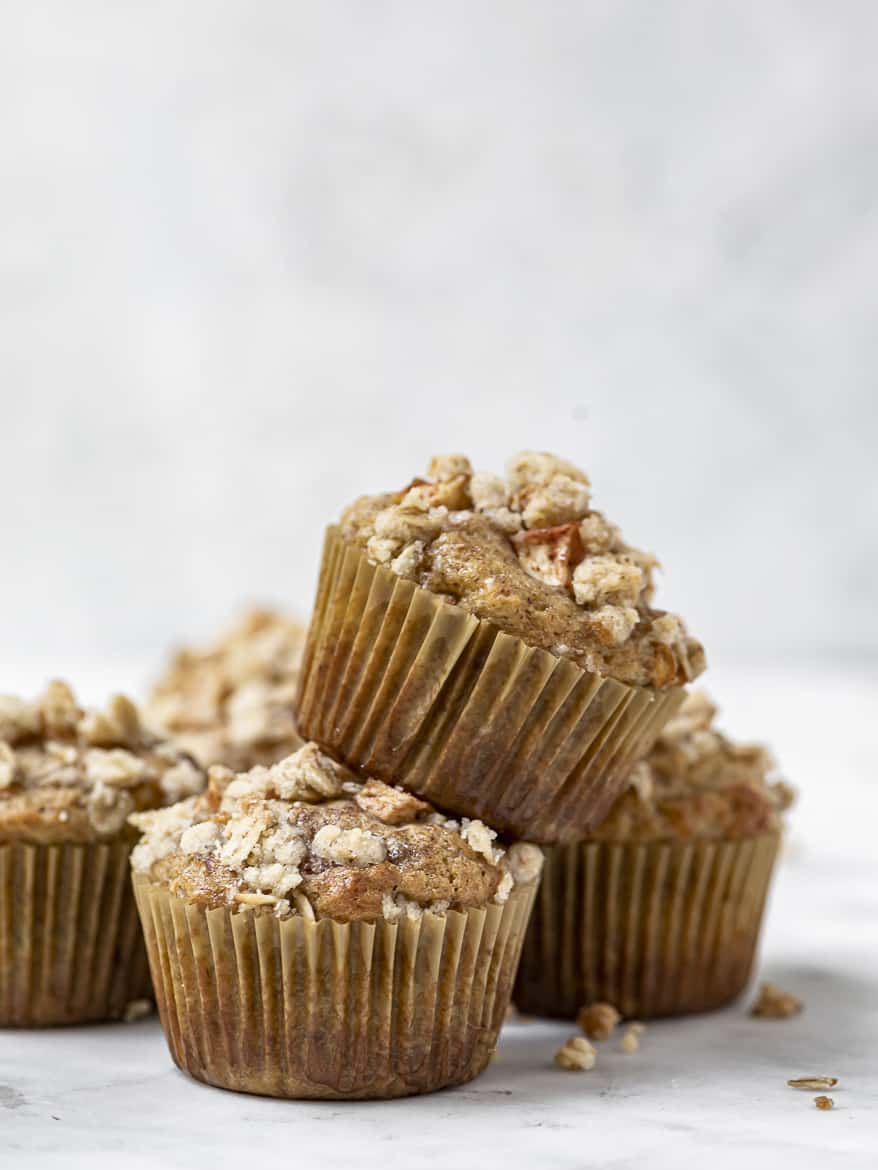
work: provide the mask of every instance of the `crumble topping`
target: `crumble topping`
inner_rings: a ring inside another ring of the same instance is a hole
[[[780,829],[783,811],[793,802],[793,790],[776,776],[776,764],[766,748],[758,745],[734,743],[713,727],[717,708],[702,691],[690,692],[676,717],[666,725],[647,758],[633,769],[627,788],[592,837],[603,841],[710,838],[734,839]]]
[[[105,710],[82,709],[68,684],[54,679],[39,698],[31,702],[14,696],[0,696],[0,842],[21,841],[32,843],[83,842],[113,838],[126,831],[126,818],[136,810],[156,807],[200,791],[204,784],[204,774],[185,753],[144,729],[136,706],[124,695],[113,695]]]
[[[210,905],[269,911],[281,919],[298,913],[310,918],[326,916],[342,920],[382,918],[391,922],[454,909],[506,902],[514,885],[536,882],[542,865],[542,850],[528,843],[499,844],[495,831],[477,820],[447,818],[425,801],[375,779],[360,780],[312,742],[270,767],[259,765],[237,775],[224,766],[210,767],[206,791],[167,808],[133,814],[129,821],[144,834],[132,853],[133,869],[165,884],[173,894]]]
[[[299,663],[304,645],[304,629],[296,622],[270,609],[253,609],[212,646],[204,649],[184,648],[178,651],[154,688],[146,711],[149,719],[192,753],[205,766],[219,762],[240,770],[284,758],[301,745],[293,713]]]
[[[430,462],[427,479],[417,479],[401,491],[359,498],[342,514],[342,535],[363,547],[370,559],[531,644],[572,659],[584,668],[632,685],[677,686],[696,677],[705,667],[703,647],[687,634],[680,617],[651,608],[656,558],[625,543],[619,530],[591,507],[589,478],[572,464],[549,453],[522,452],[508,461],[505,477],[474,472],[467,457],[458,454],[435,456]]]
[[[801,1013],[804,1007],[803,1001],[792,993],[788,992],[773,984],[766,982],[761,984],[758,997],[751,1010],[750,1015],[759,1018],[790,1018]]]
[[[561,1048],[555,1053],[554,1062],[557,1066],[568,1071],[587,1071],[593,1069],[596,1063],[597,1054],[593,1045],[582,1035],[577,1035],[569,1038]]]

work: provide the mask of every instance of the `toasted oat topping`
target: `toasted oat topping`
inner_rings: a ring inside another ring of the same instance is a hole
[[[294,704],[299,663],[304,644],[304,629],[296,622],[272,610],[254,608],[212,646],[202,649],[185,648],[178,651],[151,694],[146,716],[191,752],[204,766],[219,763],[243,770],[257,764],[270,764],[285,757],[301,745],[294,718]]]
[[[621,1019],[621,1015],[613,1005],[601,1001],[580,1008],[577,1018],[577,1023],[585,1035],[593,1040],[604,1041],[610,1038],[616,1026]]]
[[[54,679],[34,702],[10,696],[0,698],[0,841],[25,841],[33,843],[78,842],[112,838],[125,831],[126,817],[137,809],[153,808],[201,790],[205,775],[184,752],[144,730],[136,705],[123,695],[115,695],[104,710],[82,709],[68,684]]]
[[[341,517],[344,537],[364,547],[370,559],[434,592],[528,643],[576,660],[584,668],[635,685],[666,687],[690,681],[704,669],[704,651],[676,616],[652,608],[654,557],[625,543],[618,529],[591,507],[589,480],[581,470],[554,455],[526,451],[510,459],[504,477],[474,471],[465,455],[436,456],[430,462],[427,480],[416,479],[402,491],[358,499]]]
[[[814,1091],[815,1090],[834,1088],[838,1083],[838,1078],[829,1076],[822,1076],[815,1075],[811,1076],[804,1076],[788,1080],[787,1085],[794,1088]]]
[[[570,1071],[588,1071],[595,1067],[597,1054],[592,1044],[583,1035],[577,1035],[569,1038],[565,1043],[554,1055],[554,1062],[558,1067]]]
[[[792,789],[777,777],[775,762],[765,746],[734,743],[712,726],[717,708],[702,691],[690,692],[676,717],[667,724],[647,758],[633,769],[627,789],[594,834],[594,839],[608,841],[708,838],[732,839],[778,830],[782,824],[782,814],[794,799]]]
[[[132,855],[133,869],[166,884],[174,895],[211,904],[269,910],[281,919],[296,914],[345,920],[382,918],[391,922],[459,908],[506,902],[515,884],[533,883],[539,876],[543,853],[528,842],[501,847],[495,832],[480,821],[447,819],[424,801],[374,779],[360,780],[311,742],[271,767],[259,766],[237,775],[221,765],[210,768],[206,792],[169,808],[132,815],[131,823],[144,832]]]
[[[784,990],[777,986],[768,982],[763,982],[760,987],[758,998],[752,1007],[750,1014],[755,1017],[776,1019],[793,1017],[801,1013],[804,1007],[803,1001],[792,993]]]

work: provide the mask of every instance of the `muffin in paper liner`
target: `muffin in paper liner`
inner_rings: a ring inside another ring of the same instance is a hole
[[[591,842],[546,849],[542,883],[524,946],[514,996],[517,1007],[525,1013],[573,1019],[581,1006],[598,1001],[612,1004],[626,1017],[646,1018],[691,1013],[717,1008],[736,998],[745,989],[753,966],[769,885],[780,842],[779,832],[730,841],[707,840],[639,843]]]
[[[492,1055],[507,1008],[536,883],[516,887],[505,904],[439,914],[427,912],[417,919],[344,922],[300,916],[280,919],[267,912],[211,907],[174,896],[144,874],[133,877],[162,1024],[174,1063],[200,1081],[231,1090],[288,1098],[345,1099],[388,1098],[429,1092],[471,1080],[483,1070]]]
[[[484,818],[501,831],[544,844],[579,840],[601,819],[624,786],[632,764],[645,754],[684,698],[683,688],[656,689],[632,686],[588,672],[570,660],[529,645],[372,562],[333,525],[327,531],[315,605],[301,670],[297,712],[301,734],[328,745],[350,765],[407,788],[453,813]]]
[[[152,995],[145,950],[129,878],[129,842],[78,844],[0,844],[0,1027],[31,1027],[92,1022],[123,1017],[127,1004]]]

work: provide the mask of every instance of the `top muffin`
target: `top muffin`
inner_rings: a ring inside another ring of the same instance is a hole
[[[188,750],[205,766],[216,763],[239,769],[274,763],[303,744],[296,729],[293,708],[299,666],[304,643],[304,630],[299,623],[275,610],[260,608],[249,612],[211,647],[179,649],[154,688],[147,707],[147,718]]]
[[[618,528],[590,506],[590,484],[585,474],[568,462],[547,453],[523,452],[509,460],[506,477],[474,472],[465,455],[434,456],[425,479],[416,479],[400,491],[361,497],[342,513],[342,536],[362,546],[370,558],[529,644],[571,659],[585,669],[631,685],[662,688],[680,685],[696,677],[705,667],[704,651],[676,615],[652,608],[654,557],[625,543]]]
[[[33,702],[10,696],[0,696],[0,843],[19,842],[32,844],[85,843],[109,840],[130,833],[125,822],[131,812],[173,803],[202,789],[206,777],[185,752],[145,731],[135,705],[123,695],[114,695],[105,711],[82,709],[68,684],[55,679],[42,696]]]
[[[791,788],[777,777],[774,759],[763,745],[734,743],[713,726],[717,708],[701,690],[689,694],[678,715],[666,725],[647,758],[635,767],[627,789],[590,839],[609,842],[709,839],[732,840],[780,830],[783,812],[794,800]]]

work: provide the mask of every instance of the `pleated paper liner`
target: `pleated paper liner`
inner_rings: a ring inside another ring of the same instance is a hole
[[[681,687],[663,691],[629,686],[585,671],[572,662],[528,645],[385,569],[370,563],[361,549],[343,540],[337,527],[327,531],[315,606],[301,671],[297,715],[300,733],[333,749],[345,762],[383,780],[402,785],[452,813],[477,817],[513,836],[546,843],[580,840],[600,821],[623,787],[633,763],[645,754],[684,698]]]
[[[162,887],[137,874],[134,885],[145,934],[160,1016],[175,1064],[197,1079],[222,1088],[277,1097],[341,1099],[386,1098],[424,1093],[469,1081],[483,1070],[492,1055],[509,1000],[536,885],[516,887],[505,905],[439,915],[427,912],[417,920],[342,923],[329,919],[311,920],[298,916],[279,921],[269,912],[213,909],[169,895]]]
[[[547,849],[542,882],[524,946],[514,997],[518,1009],[528,1014],[573,1018],[581,1006],[597,1001],[612,1003],[625,1017],[647,1018],[705,1011],[730,1002],[745,989],[753,966],[766,899],[779,843],[777,833],[734,841],[636,844],[587,843]]]
[[[48,845],[0,844],[0,1026],[34,1027],[99,1021],[121,1017],[130,1001],[152,996],[147,961],[130,882],[129,867],[130,843]]]

